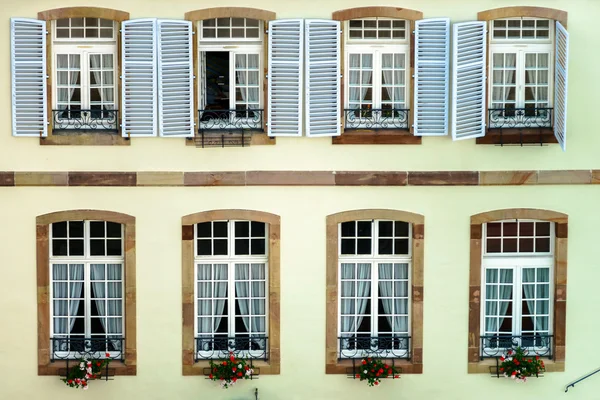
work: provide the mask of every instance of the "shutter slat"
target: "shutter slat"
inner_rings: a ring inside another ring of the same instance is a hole
[[[122,136],[127,137],[145,137],[157,135],[157,104],[156,100],[157,90],[156,26],[156,19],[138,19],[122,21]]]
[[[486,21],[474,21],[454,24],[453,29],[454,40],[453,45],[452,80],[452,106],[453,110],[452,119],[452,136],[454,140],[475,138],[485,136],[485,114],[486,74]]]
[[[46,47],[46,22],[33,19],[11,18],[11,80],[12,102],[12,135],[19,137],[46,137],[48,121],[47,110],[47,94]]]
[[[303,85],[303,51],[304,21],[296,19],[291,20],[277,20],[269,22],[268,55],[268,136],[302,136],[302,103],[301,92]]]
[[[555,38],[556,42],[555,55],[555,87],[554,110],[554,134],[563,151],[566,151],[567,108],[568,78],[569,39],[569,34],[560,22],[556,20],[556,31]]]
[[[450,22],[448,18],[428,19],[416,21],[415,36],[415,73],[414,80],[415,84],[414,97],[414,134],[418,136],[434,136],[447,135],[448,131],[449,58],[450,28]]]
[[[194,137],[193,77],[192,28],[192,21],[168,20],[158,20],[157,25],[158,41],[158,83],[159,135],[165,137]]]
[[[322,20],[305,20],[305,33],[306,63],[305,67],[306,79],[306,133],[308,137],[327,136],[336,136],[341,134],[340,117],[341,113],[340,94],[340,21]]]

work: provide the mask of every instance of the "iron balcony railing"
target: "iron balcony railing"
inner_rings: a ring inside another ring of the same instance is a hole
[[[195,338],[196,345],[195,352],[195,361],[214,359],[228,359],[232,353],[235,358],[251,360],[268,360],[268,336],[237,336],[231,337],[225,336],[199,337]]]
[[[527,355],[552,358],[552,351],[553,335],[541,335],[537,334],[525,335],[486,335],[480,337],[481,343],[481,359],[488,358],[495,358],[503,356],[509,350],[513,350],[520,346],[524,350]]]
[[[53,132],[68,131],[87,131],[118,132],[118,110],[91,110],[77,109],[69,108],[71,109],[52,110],[53,118]]]
[[[365,357],[403,359],[410,359],[410,347],[411,336],[342,336],[338,337],[339,349],[338,359],[360,359]]]
[[[50,338],[51,350],[51,362],[63,360],[77,360],[82,358],[93,359],[106,359],[124,361],[124,350],[125,338],[121,337],[95,337],[91,338],[77,337],[56,338]]]
[[[356,108],[352,109],[344,109],[345,123],[345,130],[359,129],[378,130],[382,129],[405,130],[409,130],[409,109],[383,109],[361,108]]]
[[[498,109],[488,109],[488,129],[503,129],[520,128],[529,129],[552,128],[553,120],[552,116],[553,110],[552,108],[502,108]]]
[[[218,110],[206,109],[198,111],[198,115],[199,125],[198,130],[200,134],[206,131],[246,131],[250,130],[259,131],[263,131],[263,109],[228,110]]]

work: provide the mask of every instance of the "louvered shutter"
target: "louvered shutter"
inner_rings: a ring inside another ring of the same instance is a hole
[[[302,136],[302,114],[303,107],[301,94],[303,85],[303,47],[304,21],[299,19],[269,21],[268,54],[268,104],[267,127],[269,136]]]
[[[177,20],[158,20],[158,96],[159,118],[159,135],[167,137],[189,137],[194,136],[193,78],[192,35],[192,22]]]
[[[24,137],[30,136],[43,137],[47,136],[47,97],[46,86],[47,82],[46,61],[46,22],[32,19],[11,18],[11,76],[12,98],[12,130],[13,136]]]
[[[454,140],[481,137],[485,135],[485,120],[486,68],[486,21],[475,21],[454,24],[453,29],[452,96],[452,136]]]
[[[340,111],[340,22],[328,20],[305,20],[305,34],[306,62],[305,66],[306,78],[305,98],[306,102],[306,134],[313,137],[336,136],[341,134]]]
[[[449,57],[450,29],[450,22],[448,18],[428,19],[416,21],[415,38],[415,71],[414,80],[415,84],[414,95],[414,134],[418,136],[432,136],[447,135],[448,131]]]
[[[556,32],[555,78],[554,119],[554,133],[563,151],[566,151],[567,106],[568,76],[569,40],[569,34],[560,22],[556,21]]]
[[[157,90],[156,28],[156,19],[138,19],[122,21],[122,112],[122,136],[127,137],[134,137],[157,136],[157,104],[156,100]]]

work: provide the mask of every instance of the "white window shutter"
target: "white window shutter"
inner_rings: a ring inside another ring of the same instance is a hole
[[[47,109],[47,93],[46,88],[47,82],[46,59],[46,22],[33,19],[11,18],[11,76],[12,98],[12,136],[23,137],[31,136],[40,137],[47,137],[47,126],[48,122]]]
[[[158,88],[159,132],[160,136],[169,137],[194,137],[194,116],[193,91],[193,81],[194,77],[193,66],[192,22],[180,20],[158,20]]]
[[[437,19],[428,19],[416,21],[415,37],[414,112],[414,134],[418,136],[433,136],[448,135],[449,67],[450,20],[446,17]]]
[[[556,27],[555,76],[555,87],[554,110],[554,133],[563,151],[566,151],[567,106],[568,76],[569,40],[569,34],[560,22],[556,21]]]
[[[302,114],[303,109],[302,98],[303,76],[303,47],[304,21],[300,19],[284,19],[269,21],[268,38],[268,102],[267,125],[268,136],[302,136]]]
[[[157,91],[156,27],[156,19],[135,19],[123,21],[121,26],[122,36],[122,79],[121,83],[122,97],[122,136],[127,137],[138,137],[157,136],[157,103],[156,99]]]
[[[454,140],[475,138],[484,136],[486,121],[485,111],[486,93],[486,21],[474,21],[473,22],[457,23],[453,25],[453,29],[452,98],[452,136]]]
[[[341,134],[340,69],[340,38],[341,34],[339,21],[325,20],[305,20],[305,34],[306,62],[305,66],[306,76],[305,96],[306,100],[306,134],[310,137],[337,136]]]

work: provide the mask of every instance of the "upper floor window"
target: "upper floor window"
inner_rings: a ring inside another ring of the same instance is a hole
[[[253,358],[267,358],[268,275],[267,224],[260,221],[212,221],[195,224],[195,267],[196,271],[195,296],[195,315],[196,359],[219,358],[228,355],[228,350],[235,349],[236,353]]]
[[[339,317],[340,358],[357,358],[369,354],[393,358],[408,358],[410,346],[410,281],[412,257],[411,253],[412,229],[408,222],[384,220],[361,220],[345,222],[339,224]]]
[[[263,113],[262,88],[263,70],[263,21],[246,18],[228,18],[203,19],[199,24],[200,35],[198,48],[199,54],[199,130],[225,130],[262,129]]]
[[[70,130],[100,130],[117,131],[117,65],[117,54],[116,25],[114,21],[98,18],[77,17],[61,19],[53,21],[52,65],[53,81],[53,131]]]
[[[408,129],[409,94],[410,48],[409,22],[405,20],[386,18],[364,18],[346,21],[345,34],[346,43],[345,52],[346,77],[345,120],[345,129]]]
[[[554,81],[554,22],[548,19],[530,18],[519,18],[499,19],[490,21],[491,38],[490,43],[489,83],[490,87],[489,108],[490,127],[512,127],[519,126],[552,128],[552,116]]]
[[[103,358],[107,352],[111,358],[122,358],[124,334],[123,312],[124,254],[124,233],[122,224],[102,221],[65,221],[52,223],[50,227],[50,302],[52,355],[54,359],[75,358],[82,354],[87,354],[97,358]]]
[[[484,241],[482,265],[482,297],[485,303],[482,308],[481,341],[482,357],[501,355],[504,349],[520,346],[535,354],[551,356],[552,347],[552,336],[554,256],[554,224],[546,221],[522,220],[507,220],[484,224]]]

